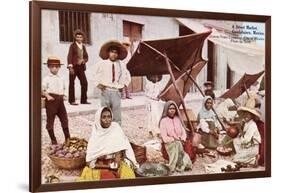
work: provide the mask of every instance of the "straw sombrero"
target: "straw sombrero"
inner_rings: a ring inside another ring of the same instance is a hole
[[[130,37],[125,37],[123,41],[121,43],[124,45],[131,46],[131,42],[129,38]]]
[[[116,47],[117,48],[119,53],[118,55],[118,59],[122,60],[126,58],[128,53],[126,48],[122,45],[122,43],[116,40],[113,40],[109,41],[103,44],[101,47],[99,55],[101,58],[105,60],[109,58],[109,48],[114,47]]]
[[[248,99],[248,100],[245,106],[242,106],[237,109],[237,113],[240,114],[243,112],[245,112],[245,111],[250,113],[257,117],[259,119],[261,117],[261,113],[255,108],[255,98],[252,98]]]
[[[51,65],[63,65],[60,60],[59,58],[55,57],[48,57],[47,62],[46,62],[42,64]]]

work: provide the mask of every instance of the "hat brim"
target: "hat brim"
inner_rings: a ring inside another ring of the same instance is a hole
[[[105,60],[109,58],[109,53],[108,51],[110,47],[117,47],[119,49],[118,54],[119,52],[118,57],[118,59],[121,60],[125,59],[127,56],[128,52],[126,48],[118,41],[109,41],[102,45],[100,51],[99,56],[103,59]]]
[[[239,107],[237,111],[238,114],[241,114],[243,112],[248,112],[255,116],[256,118],[260,119],[261,116],[259,112],[255,109],[250,108],[246,107]]]
[[[214,86],[214,83],[210,82],[206,82],[205,81],[204,86],[209,86],[207,85]]]
[[[260,90],[262,91],[258,91],[258,94],[262,96],[265,96],[265,90]]]
[[[42,63],[45,65],[64,65],[63,63],[59,63],[59,64],[58,63],[54,64]]]

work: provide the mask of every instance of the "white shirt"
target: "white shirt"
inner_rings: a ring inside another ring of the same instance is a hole
[[[161,81],[154,83],[148,80],[147,81],[145,89],[145,92],[146,96],[150,98],[150,99],[157,100],[158,100],[158,96],[163,89],[163,85],[165,86]]]
[[[248,121],[250,122],[246,122],[243,128],[243,133],[245,134],[240,137],[241,141],[242,144],[247,145],[251,145],[249,144],[253,139],[254,144],[258,144],[261,143],[261,137],[256,124],[253,120]]]
[[[45,77],[44,78],[42,82],[42,91],[45,92],[52,94],[63,95],[65,95],[65,85],[64,80],[58,75],[59,74],[55,75],[51,73]]]
[[[75,42],[77,46],[81,49],[83,48],[83,43],[81,43]]]
[[[123,88],[125,84],[127,86],[128,86],[131,80],[130,72],[127,70],[126,65],[125,65],[119,60],[113,61],[108,60],[104,60],[99,63],[95,66],[94,75],[94,85],[97,86],[100,84],[110,88],[119,89]],[[112,64],[114,64],[115,74],[115,80],[116,81],[112,82],[113,75],[112,70]]]

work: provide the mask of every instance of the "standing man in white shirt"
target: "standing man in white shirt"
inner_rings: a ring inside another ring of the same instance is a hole
[[[68,122],[68,118],[66,109],[64,104],[65,88],[64,80],[58,75],[58,72],[62,64],[61,65],[60,59],[59,59],[55,57],[49,57],[46,63],[49,69],[50,73],[45,77],[44,78],[42,82],[42,95],[47,98],[46,99],[46,109],[47,121],[46,128],[50,137],[52,145],[53,144],[57,144],[57,140],[54,134],[54,125],[55,117],[58,116],[59,120],[60,120],[63,131],[65,137],[65,141],[69,140],[70,136]]]
[[[160,136],[160,132],[159,123],[161,118],[165,103],[164,101],[160,100],[159,95],[163,89],[165,85],[161,80],[162,80],[162,75],[148,75],[150,76],[146,76],[147,80],[146,87],[145,86],[146,102],[146,108],[148,112],[147,115],[147,127],[149,134],[150,138],[159,138]]]
[[[125,59],[127,55],[127,50],[119,41],[115,40],[111,40],[102,45],[99,56],[104,60],[97,64],[95,68],[94,81],[94,85],[101,90],[101,106],[105,106],[111,108],[113,115],[113,121],[118,122],[121,126],[121,90],[125,87],[123,86],[128,86],[131,80],[130,74],[124,64],[122,64],[121,60]]]

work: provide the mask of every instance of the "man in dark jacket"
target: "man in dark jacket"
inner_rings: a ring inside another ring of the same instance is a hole
[[[69,79],[69,103],[72,105],[78,105],[75,100],[75,83],[76,75],[80,81],[81,87],[81,98],[80,100],[81,104],[90,104],[87,100],[87,94],[88,84],[87,79],[85,73],[86,68],[86,64],[88,61],[88,53],[87,53],[85,45],[83,43],[84,37],[84,33],[80,30],[75,30],[74,35],[74,41],[70,46],[67,61],[68,59]]]

